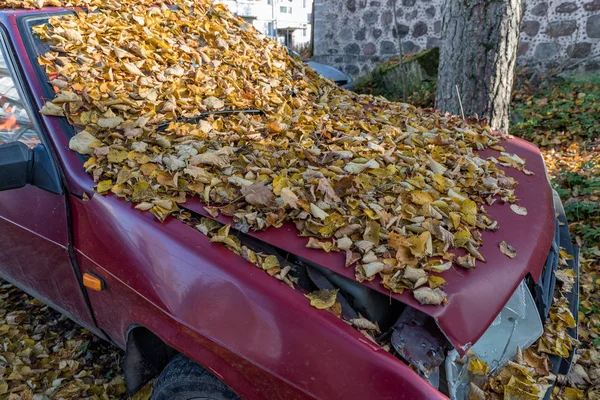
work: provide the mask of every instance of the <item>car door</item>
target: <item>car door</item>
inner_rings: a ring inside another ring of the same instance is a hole
[[[0,276],[13,284],[65,314],[82,325],[93,329],[95,325],[82,288],[78,271],[71,261],[68,205],[58,170],[47,145],[37,112],[32,112],[32,104],[25,95],[27,91],[19,74],[16,60],[11,59],[12,54],[5,29],[0,29],[0,146],[5,161],[14,158],[12,151],[28,151],[33,161],[31,168],[31,184],[18,188],[0,191]],[[0,158],[0,178],[6,179],[13,170],[4,167]],[[15,142],[23,142],[26,146],[17,146]]]

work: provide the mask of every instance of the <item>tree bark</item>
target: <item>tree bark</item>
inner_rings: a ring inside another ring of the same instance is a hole
[[[436,105],[439,109],[460,115],[463,110],[466,117],[486,118],[492,128],[506,132],[509,126],[509,107],[515,69],[522,11],[522,0],[446,0],[443,9],[442,36],[444,41],[441,48]]]

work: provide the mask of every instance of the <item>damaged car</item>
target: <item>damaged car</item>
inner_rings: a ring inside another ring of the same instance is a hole
[[[229,398],[266,399],[351,398],[372,399],[466,399],[473,377],[469,368],[469,357],[476,357],[490,368],[485,375],[492,375],[542,336],[558,285],[555,272],[565,263],[578,274],[578,252],[571,239],[561,201],[551,187],[539,149],[524,140],[502,137],[497,146],[517,160],[527,160],[527,170],[500,166],[502,174],[519,182],[513,192],[524,212],[517,213],[502,201],[484,205],[487,215],[502,228],[481,230],[479,253],[486,261],[475,268],[459,268],[449,263],[443,272],[445,299],[439,306],[417,300],[411,290],[393,291],[380,284],[380,279],[357,279],[356,269],[347,267],[344,253],[310,247],[290,220],[263,230],[251,229],[197,196],[185,198],[177,207],[185,222],[172,216],[160,221],[148,209],[113,195],[100,195],[99,177],[85,171],[102,151],[85,155],[72,150],[72,138],[79,133],[59,109],[52,115],[41,113],[63,83],[54,80],[68,61],[65,55],[57,55],[56,76],[48,75],[46,52],[58,51],[33,32],[53,18],[83,12],[72,8],[49,7],[42,9],[5,9],[0,12],[1,87],[0,172],[0,276],[126,352],[123,366],[128,393],[133,394],[156,377],[153,399]],[[368,168],[366,159],[349,166],[341,145],[336,160],[317,159],[318,153],[306,151],[306,158],[319,166],[345,162],[346,171]],[[552,372],[564,374],[569,368],[573,349],[564,357],[552,356]],[[277,264],[277,268],[258,268],[250,261],[258,253]],[[576,317],[578,305],[576,276],[568,305]],[[511,243],[519,254],[510,258],[497,247],[503,242]],[[311,306],[313,293],[335,293],[333,298],[314,299],[320,311]],[[489,147],[474,150],[481,157],[493,157],[499,153]],[[158,153],[166,138],[157,135],[158,141],[147,146]],[[330,135],[325,117],[317,141]],[[127,66],[130,73],[142,76],[141,63]],[[239,118],[247,121],[261,110],[245,110]],[[116,125],[108,127],[112,138],[123,139]],[[253,152],[240,149],[236,159],[251,158]],[[265,79],[259,84],[271,91],[278,84]],[[78,53],[74,56],[84,65],[88,56]],[[418,233],[423,231],[414,227],[419,219],[405,224]],[[93,88],[80,86],[80,92],[91,95]],[[575,326],[567,331],[570,337],[577,338]],[[454,249],[458,257],[469,253],[464,249]],[[180,159],[167,159],[175,170]],[[186,71],[173,70],[173,76],[185,76]],[[67,35],[77,42],[81,39],[72,32]],[[226,246],[242,248],[238,255]],[[130,55],[119,53],[125,64]],[[179,147],[180,152],[192,151],[190,147]],[[256,174],[268,173],[263,165]],[[299,95],[288,93],[293,102]],[[90,81],[96,72],[89,68]]]

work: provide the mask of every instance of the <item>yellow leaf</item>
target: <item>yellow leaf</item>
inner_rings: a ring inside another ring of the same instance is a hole
[[[460,225],[460,214],[459,214],[455,212],[450,212],[449,215],[454,229],[458,229]]]
[[[287,178],[283,176],[277,176],[273,181],[273,190],[274,194],[278,196],[281,195],[281,191],[289,185],[289,182]]]
[[[306,297],[310,300],[310,305],[318,309],[326,309],[331,307],[335,304],[337,296],[338,289],[333,290],[325,289],[321,289],[304,295]]]
[[[97,187],[96,190],[98,193],[102,194],[107,192],[111,189],[113,185],[111,180],[104,180],[99,182]]]
[[[94,153],[94,149],[92,146],[94,143],[98,142],[97,138],[90,133],[86,131],[82,131],[77,134],[70,139],[69,144],[70,149],[77,152],[81,154],[91,155]]]
[[[487,364],[483,361],[477,358],[473,358],[469,360],[468,370],[475,375],[477,375],[484,376],[488,374],[490,370]]]
[[[538,392],[539,391],[532,383],[520,380],[514,376],[511,376],[509,381],[504,390],[504,400],[539,400]]]
[[[476,224],[477,206],[474,201],[469,199],[465,199],[461,205],[461,212],[463,215],[463,220],[469,224],[473,226]]]
[[[585,393],[581,390],[574,388],[570,387],[566,387],[564,390],[563,396],[565,400],[584,400],[585,398]]]
[[[9,386],[7,382],[3,380],[0,380],[0,395],[6,394],[8,392]]]
[[[117,149],[115,148],[111,148],[108,153],[107,158],[110,163],[119,163],[127,159],[128,158],[128,154],[126,151]]]
[[[97,161],[95,157],[90,157],[83,165],[84,168],[86,169],[96,164],[96,160]]]
[[[266,257],[260,267],[264,270],[268,270],[272,268],[280,267],[280,264],[278,258],[274,255],[270,255]]]
[[[439,276],[429,276],[429,284],[430,288],[434,289],[438,287],[442,286],[446,283],[445,279]]]
[[[412,236],[407,239],[410,245],[410,250],[413,255],[418,258],[422,257],[426,255],[431,255],[432,251],[431,246],[431,234],[428,230],[418,235]]]
[[[379,245],[380,237],[380,228],[381,228],[380,224],[375,221],[370,221],[367,225],[363,235],[363,239],[373,243],[374,247]]]
[[[433,199],[429,193],[422,191],[417,191],[419,190],[411,192],[411,198],[413,202],[419,205],[424,205],[433,202]]]
[[[408,247],[411,245],[410,244],[406,238],[402,235],[398,233],[394,232],[393,232],[389,234],[388,239],[388,245],[394,249],[397,250],[401,247]]]
[[[333,243],[328,241],[320,241],[313,237],[311,237],[308,242],[306,246],[308,248],[317,249],[321,249],[327,252],[330,252],[333,247]]]
[[[470,240],[472,236],[469,231],[465,230],[460,230],[454,233],[454,243],[456,247],[464,247],[469,240]]]
[[[281,197],[285,204],[287,204],[291,207],[293,208],[297,208],[298,197],[296,195],[292,190],[286,187],[285,187],[280,190]]]

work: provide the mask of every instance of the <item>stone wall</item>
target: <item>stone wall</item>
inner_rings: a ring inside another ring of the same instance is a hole
[[[400,43],[405,54],[441,45],[441,8],[444,0],[315,0],[314,27],[314,59],[342,70],[354,77],[365,74],[382,61],[398,55]],[[574,0],[568,1],[524,0],[524,14],[519,49],[519,63],[543,70],[557,69],[583,71],[600,70],[600,0]]]

